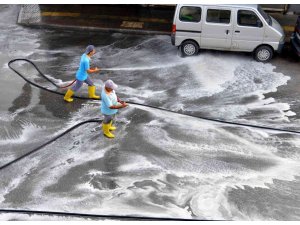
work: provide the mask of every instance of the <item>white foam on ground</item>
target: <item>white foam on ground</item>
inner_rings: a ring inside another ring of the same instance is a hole
[[[3,112],[4,111],[0,112],[0,120],[6,122],[10,122],[14,119],[17,114],[18,113],[13,113]]]
[[[45,167],[47,168],[41,170],[41,173],[43,173],[47,174],[47,179],[43,179],[43,180],[39,182],[40,186],[35,188],[33,193],[31,194],[37,199],[41,198],[43,195],[44,188],[52,185],[56,183],[58,180],[60,178],[67,174],[71,169],[77,166],[96,159],[102,158],[107,151],[111,149],[112,146],[105,147],[103,146],[98,150],[100,151],[90,151],[88,150],[92,148],[87,149],[83,147],[79,147],[76,151],[72,151],[71,153],[66,155],[64,154],[59,154],[61,155],[60,159],[56,161],[51,170],[49,172],[49,167]],[[66,163],[66,161],[70,158],[74,158],[74,162],[70,164]],[[83,137],[77,137],[77,140],[81,140],[79,141],[81,142],[85,141]],[[80,179],[80,177],[77,178]]]
[[[73,167],[104,156],[105,149],[100,141],[97,146],[92,143],[89,147],[94,148],[99,147],[100,151],[90,151],[82,146],[68,153],[58,151],[59,147],[53,148],[55,152],[47,158],[39,156],[34,160],[34,165],[45,164],[45,169],[40,171],[35,180],[38,184],[32,194],[34,200],[25,205],[29,208],[46,209],[53,207],[68,211],[82,209],[91,212],[101,212],[122,214],[142,213],[143,215],[162,216],[190,217],[191,213],[183,205],[188,202],[193,213],[200,217],[215,219],[231,219],[235,216],[239,219],[245,219],[244,215],[236,216],[231,205],[227,201],[228,190],[245,185],[267,188],[266,184],[274,179],[292,180],[300,171],[298,162],[291,158],[284,159],[275,155],[276,147],[266,140],[260,144],[256,144],[257,129],[253,129],[253,134],[246,138],[229,132],[217,123],[211,123],[157,110],[139,106],[131,106],[124,114],[136,108],[149,112],[160,120],[154,119],[145,125],[141,125],[140,129],[146,141],[169,156],[164,158],[154,155],[148,158],[138,157],[131,164],[125,163],[120,165],[119,170],[125,172],[155,169],[155,174],[145,177],[135,173],[118,181],[121,187],[109,192],[96,190],[86,183],[78,185],[68,193],[45,195],[44,188],[53,184]],[[261,96],[259,104],[248,104],[254,108],[261,105],[273,105],[289,110],[287,105],[275,105],[274,99],[268,99],[264,101],[263,93],[275,91],[278,86],[283,85],[288,81],[287,77],[273,72],[274,67],[255,63],[239,65],[235,64],[235,57],[225,61],[232,66],[222,62],[221,58],[208,55],[192,58],[194,59],[174,59],[178,62],[183,62],[191,78],[190,83],[185,83],[178,93],[189,99],[197,97],[215,95],[223,92],[225,100],[231,99],[235,100],[243,94],[247,95],[256,94]],[[98,117],[100,114],[99,103],[93,105],[85,104],[68,123],[69,127],[84,119]],[[219,156],[230,157],[230,156],[249,161],[254,160],[265,160],[271,164],[260,170],[241,166],[235,163],[228,163],[215,159]],[[219,112],[242,116],[249,109],[243,105],[222,107],[223,98],[220,103],[210,107]],[[193,185],[187,187],[183,184],[172,184],[173,189],[168,190],[167,173],[183,179],[188,179]],[[142,181],[150,180],[159,185],[157,189],[148,186],[144,188],[130,188],[134,181]],[[85,133],[80,130],[73,130],[74,140],[84,141],[89,133]],[[170,126],[187,140],[178,140],[166,131]],[[149,195],[153,193],[167,205],[154,203]],[[209,61],[216,63],[217,75],[210,71]],[[171,59],[171,54],[166,54],[156,60],[166,59],[162,64]],[[129,203],[144,200],[144,208]],[[145,55],[145,50],[137,51],[132,58]],[[24,178],[28,169],[19,168],[19,170],[25,170],[17,175]],[[77,159],[70,165],[64,162],[69,158]],[[58,159],[51,171],[47,170],[54,163],[50,159]],[[261,138],[268,137],[269,133],[261,131]],[[261,73],[267,76],[253,77],[253,73]],[[254,83],[252,78],[263,79],[263,82]],[[146,90],[143,97],[151,96],[150,90]],[[129,48],[126,53],[135,53],[134,48]],[[150,55],[141,60],[147,61],[154,57]],[[221,76],[223,66],[228,71]],[[204,73],[208,73],[208,79],[201,77]],[[123,61],[121,67],[133,58]],[[32,166],[26,160],[22,165]],[[235,74],[236,68],[240,68],[240,73]],[[175,203],[167,202],[168,198],[172,199]],[[151,44],[151,41],[146,41],[141,44]],[[131,93],[135,90],[125,89]],[[104,175],[99,170],[97,174]],[[256,70],[251,71],[252,65]],[[16,183],[8,189],[14,188]],[[125,53],[120,51],[119,56]],[[246,128],[251,133],[252,129]],[[185,106],[181,103],[180,108]],[[149,66],[154,66],[157,62]],[[203,90],[198,91],[203,86]],[[125,136],[126,132],[121,134]]]
[[[5,193],[9,193],[13,189],[20,185],[27,179],[26,175],[31,173],[31,170],[33,170],[34,166],[39,166],[39,172],[34,179],[37,179],[40,185],[36,187],[32,190],[33,202],[29,203],[29,201],[27,207],[31,204],[36,205],[38,200],[44,197],[43,192],[44,188],[53,184],[61,177],[65,175],[71,169],[75,166],[103,157],[104,153],[113,146],[104,147],[106,146],[97,146],[97,143],[91,143],[88,149],[83,145],[76,148],[71,151],[67,152],[67,149],[62,147],[65,151],[61,151],[57,150],[52,153],[52,148],[56,149],[60,149],[61,146],[52,147],[55,145],[59,145],[59,142],[56,142],[44,148],[42,153],[36,154],[32,157],[27,158],[21,161],[17,170],[22,170],[18,172],[17,178],[15,176],[10,184],[5,186]],[[72,134],[76,137],[74,141],[76,140],[82,143],[85,141],[85,137],[86,133],[82,133],[81,130],[74,130]],[[65,162],[71,158],[75,160],[70,164]],[[95,151],[95,147],[100,147],[99,151]],[[8,171],[5,176],[9,176]],[[4,180],[12,180],[7,178]],[[102,145],[106,145],[103,142]],[[39,206],[37,209],[41,209]],[[89,126],[88,124],[85,126]]]
[[[8,167],[4,169],[5,173],[1,173],[1,177],[3,181],[4,182],[0,182],[0,190],[2,190],[2,192],[0,198],[0,203],[2,203],[2,207],[5,208],[9,208],[9,204],[3,202],[7,199],[5,199],[5,195],[10,193],[10,192],[16,188],[21,184],[26,181],[27,177],[26,176],[30,174],[31,170],[34,170],[39,162],[40,161],[36,158],[30,158],[30,163],[26,163],[19,167],[14,168],[10,167],[11,168]],[[18,174],[12,178],[11,175],[10,171],[15,171],[13,172]]]
[[[130,101],[135,101],[139,103],[145,103],[150,100],[159,99],[168,103],[164,106],[172,110],[193,111],[198,112],[209,113],[212,117],[229,119],[233,120],[246,115],[252,110],[259,109],[272,109],[278,112],[269,119],[262,116],[266,121],[279,123],[288,121],[288,117],[296,114],[291,111],[285,109],[289,107],[286,103],[277,103],[275,98],[265,99],[264,93],[276,92],[279,86],[286,85],[290,77],[274,71],[276,69],[273,65],[255,62],[250,56],[224,54],[222,53],[217,54],[208,52],[202,53],[198,56],[194,57],[181,58],[175,55],[176,50],[169,46],[170,42],[169,37],[163,36],[155,36],[143,40],[136,45],[123,49],[118,48],[113,44],[122,40],[120,39],[107,46],[99,47],[98,55],[101,55],[102,49],[105,53],[105,58],[101,60],[94,59],[94,63],[98,63],[102,70],[119,71],[143,71],[152,70],[151,77],[165,80],[166,87],[161,89],[153,91],[151,84],[147,84],[133,88],[129,86],[120,85],[119,93],[125,93]],[[178,95],[175,99],[170,99],[166,92],[166,88],[173,88],[168,85],[168,79],[176,78],[181,76],[187,77],[183,83],[179,83],[176,91]],[[206,97],[215,97],[216,98],[211,105],[193,105],[185,101],[197,100]],[[258,99],[248,103],[239,103],[244,98],[250,97],[255,95]],[[68,67],[72,67],[77,68],[80,55],[76,56]],[[175,74],[166,74],[167,70],[177,68]],[[104,85],[101,79],[94,78],[98,86]],[[60,80],[52,79],[59,84],[64,85],[68,83]],[[155,46],[163,50],[160,55],[155,50]],[[102,68],[103,63],[112,66],[108,68],[104,66]],[[126,64],[126,68],[121,66]],[[130,58],[126,57],[130,54]],[[119,76],[123,76],[120,72]]]
[[[274,72],[272,71],[276,68],[270,64],[263,64],[246,60],[242,58],[233,57],[218,57],[214,55],[207,54],[198,56],[197,61],[189,65],[193,79],[186,85],[192,85],[188,88],[181,88],[179,92],[182,96],[191,95],[199,98],[200,97],[210,96],[214,94],[219,93],[225,90],[225,94],[236,98],[248,94],[257,94],[257,92],[264,93],[274,92],[278,86],[285,85],[290,78],[279,73]],[[261,84],[253,83],[254,79],[261,79]],[[197,83],[192,83],[191,81],[197,81]]]
[[[193,76],[186,82],[187,88],[181,88],[179,92],[181,96],[185,97],[187,95],[193,98],[192,96],[197,97],[195,98],[209,96],[222,91],[226,88],[225,83],[234,80],[234,72],[236,68],[242,64],[246,60],[242,58],[238,60],[234,57],[229,56],[225,58],[222,56],[217,56],[208,54],[200,55],[187,64],[190,71],[186,72],[191,72],[189,76]]]
[[[266,139],[265,143],[255,144],[255,140],[250,136],[246,139],[221,129],[213,123],[209,123],[195,120],[187,117],[185,118],[179,117],[169,114],[162,113],[157,110],[148,110],[158,117],[164,117],[165,123],[163,126],[161,122],[151,121],[151,126],[146,125],[140,128],[145,140],[158,147],[163,151],[169,152],[170,156],[178,157],[183,154],[190,153],[192,158],[188,159],[182,157],[183,166],[175,164],[173,169],[172,164],[166,164],[170,173],[176,169],[176,176],[192,176],[200,180],[199,191],[194,193],[191,202],[193,213],[200,217],[208,219],[230,219],[230,215],[224,216],[224,212],[219,208],[225,208],[229,213],[231,210],[230,206],[227,202],[227,191],[231,188],[244,186],[268,188],[265,184],[273,182],[273,179],[288,180],[294,180],[294,176],[298,175],[300,168],[298,161],[291,158],[281,158],[276,155],[276,146],[269,145]],[[247,169],[246,167],[237,169],[230,168],[229,164],[225,167],[215,164],[210,170],[207,164],[204,164],[205,157],[210,156],[212,160],[216,156],[231,156],[243,158],[248,161],[260,159],[273,163],[262,170]],[[181,133],[190,137],[190,141],[180,141],[170,137],[164,127],[177,126]],[[195,164],[195,168],[188,168],[187,165],[192,165]],[[258,129],[246,128],[250,131]],[[206,144],[211,142],[215,144]],[[199,137],[197,141],[196,136]]]
[[[99,142],[90,143],[88,148],[82,144],[70,152],[64,152],[60,153],[59,160],[53,161],[47,156],[47,161],[51,161],[49,165],[46,164],[42,165],[46,168],[40,170],[39,175],[41,179],[39,181],[39,186],[34,189],[32,194],[34,201],[27,204],[28,207],[38,209],[49,209],[49,206],[58,205],[60,210],[73,211],[71,212],[77,211],[79,206],[81,212],[89,212],[89,204],[95,206],[95,201],[97,204],[97,198],[99,198],[99,203],[102,201],[99,197],[99,190],[92,188],[88,182],[81,184],[75,186],[68,194],[71,198],[64,199],[59,195],[51,194],[53,195],[43,195],[44,188],[52,185],[56,183],[58,179],[68,173],[71,169],[75,167],[97,159],[100,159],[105,153],[118,145],[118,143],[109,145],[106,142],[110,140],[100,138],[103,136],[98,131],[97,134],[92,134],[99,136]],[[82,143],[86,142],[86,135],[91,135],[78,130],[72,131],[72,136]],[[82,176],[89,174],[106,174],[101,171],[90,170],[86,174],[82,174]],[[71,164],[65,163],[68,158],[73,158],[74,160]],[[115,214],[107,208],[107,214]],[[49,170],[50,165],[53,165],[54,162],[56,166]],[[127,134],[124,131],[118,138]],[[43,174],[47,174],[47,179],[43,178]],[[58,157],[56,154],[53,159]],[[81,177],[77,177],[76,179],[81,179]],[[41,197],[43,201],[41,202]]]
[[[33,54],[38,47],[41,47],[38,39],[39,33],[38,31],[34,32],[30,30],[16,24],[17,17],[19,10],[19,6],[15,5],[11,5],[6,9],[1,11],[0,30],[1,28],[0,39],[2,44],[3,42],[2,48],[2,52],[0,55],[1,62],[6,62],[0,65],[0,74],[6,74],[8,69],[7,62],[12,59],[13,58],[25,58]]]
[[[121,171],[128,172],[133,171],[137,172],[138,170],[155,169],[161,169],[161,167],[153,164],[146,158],[142,156],[136,156],[134,160],[134,162],[130,162],[126,164],[121,165],[118,169]]]
[[[70,142],[75,142],[82,143],[71,150],[67,152],[65,144],[64,142],[61,147],[59,140],[53,144],[59,145],[54,147],[52,146],[45,147],[44,151],[55,149],[64,149],[64,151],[60,151],[52,154],[52,153],[48,151],[47,162],[42,161],[46,159],[42,156],[35,156],[41,159],[42,167],[39,173],[41,179],[39,182],[39,186],[35,188],[32,194],[37,202],[43,195],[44,188],[55,184],[57,180],[65,175],[73,168],[94,160],[102,158],[106,152],[119,145],[118,143],[107,144],[108,139],[103,139],[102,130],[100,129],[96,132],[91,132],[95,129],[91,129],[91,127],[97,127],[102,125],[93,124],[86,124],[79,128],[71,131],[72,138],[67,141]],[[78,110],[67,124],[66,129],[83,120],[86,120],[100,115],[100,110],[99,101],[95,102],[87,102]],[[126,125],[130,121],[123,117],[133,109],[127,109],[119,119],[118,117],[118,122],[122,121],[122,126],[123,132],[117,136],[121,139],[128,133],[125,131]],[[75,187],[74,192],[79,193],[83,192],[88,194],[92,192],[98,192],[93,188],[91,188],[89,184],[85,183],[86,184],[79,185]],[[46,208],[50,205],[58,204],[62,200],[61,205],[65,201],[58,196],[55,199],[54,195],[47,200],[44,195],[43,200],[46,202],[41,205]],[[81,197],[68,199],[68,201],[72,206],[72,207],[77,205],[77,201],[84,202],[84,199]],[[106,174],[105,172],[101,171],[90,170],[87,174]],[[91,135],[98,138],[92,142],[87,142],[87,136]],[[73,162],[69,164],[65,162],[72,157]],[[47,179],[42,178],[44,173],[47,178]],[[30,203],[35,207],[35,202]],[[65,209],[70,209],[67,205]],[[60,133],[63,131],[59,131],[55,133]],[[49,170],[50,166],[52,170]]]
[[[120,85],[118,89],[119,93],[130,93],[130,99],[138,99],[139,97],[139,101],[137,102],[146,102],[141,100],[141,99],[145,99],[145,100],[153,98],[163,98],[163,99],[167,98],[167,95],[164,90],[160,91],[155,91],[139,88],[134,88],[123,86]]]
[[[29,140],[33,141],[32,140],[32,136],[33,138],[34,134],[38,133],[46,128],[36,126],[36,125],[31,123],[27,123],[27,124],[22,125],[23,129],[23,131],[21,135],[19,137],[15,138],[4,139],[0,140],[0,145],[14,144],[18,144],[23,143]]]
[[[283,159],[273,154],[276,149],[273,145],[269,146],[265,139],[265,144],[257,145],[255,139],[263,140],[265,135],[254,129],[247,128],[250,134],[253,129],[254,134],[247,139],[226,131],[216,123],[210,123],[180,115],[165,112],[140,106],[127,108],[132,113],[133,108],[144,110],[154,115],[154,119],[145,124],[140,126],[140,130],[143,134],[144,140],[159,148],[163,152],[170,155],[161,159],[159,155],[153,154],[150,158],[139,155],[126,162],[121,162],[116,171],[129,173],[121,177],[114,177],[102,171],[89,170],[86,174],[115,179],[119,186],[113,190],[108,189],[100,190],[93,187],[87,182],[77,185],[63,197],[65,193],[44,195],[44,189],[53,184],[75,166],[103,157],[103,155],[111,146],[105,150],[104,145],[100,140],[97,144],[89,143],[89,150],[82,146],[69,152],[51,156],[55,160],[55,168],[48,170],[49,166],[47,162],[39,162],[46,168],[41,170],[38,175],[41,178],[47,175],[47,179],[37,179],[39,185],[35,187],[32,194],[34,201],[28,202],[27,207],[33,209],[46,210],[52,207],[56,207],[60,210],[84,212],[123,215],[134,213],[136,215],[192,218],[189,210],[200,218],[209,219],[245,219],[245,214],[238,215],[233,206],[228,203],[228,191],[232,188],[247,186],[267,188],[266,183],[272,183],[272,179],[293,180],[295,174],[300,171],[299,164],[292,159]],[[217,162],[214,158],[218,156],[236,156],[248,161],[260,159],[273,163],[262,170],[239,167],[233,163]],[[171,126],[173,131],[189,138],[186,142],[178,140],[170,135],[166,128]],[[80,130],[73,130],[72,135],[76,140],[85,141],[87,133]],[[155,186],[148,185],[138,188],[135,182],[151,181]],[[177,177],[182,184],[167,180],[167,174]],[[82,116],[93,107],[86,104],[80,112]],[[74,162],[70,165],[64,162],[69,158],[75,158]],[[139,202],[143,207],[131,204],[133,200]],[[156,203],[153,195],[163,202]],[[88,151],[96,147],[100,151]],[[167,189],[168,185],[172,185],[172,189]],[[54,162],[47,156],[47,161]],[[191,185],[185,184],[186,179]],[[123,114],[129,113],[125,109]],[[185,205],[189,205],[188,209]]]
[[[265,94],[272,92],[276,92],[278,87],[286,85],[290,77],[281,73],[275,72],[276,67],[269,63],[260,63],[253,60],[250,56],[231,54],[227,54],[220,52],[201,52],[199,56],[191,57],[181,58],[176,55],[176,48],[171,48],[170,38],[165,36],[155,36],[141,41],[136,45],[123,49],[118,48],[113,45],[106,49],[105,57],[98,62],[104,64],[103,69],[107,70],[125,72],[127,76],[129,71],[153,71],[146,74],[154,80],[158,79],[163,81],[160,86],[155,86],[155,92],[151,83],[151,81],[134,88],[124,86],[120,92],[126,94],[130,100],[140,103],[145,103],[150,100],[160,99],[164,106],[172,110],[193,111],[208,114],[212,117],[219,118],[229,119],[233,120],[246,115],[255,109],[271,109],[277,113],[268,118],[264,114],[261,118],[270,122],[283,122],[288,121],[288,117],[296,114],[291,111],[285,109],[289,107],[286,103],[278,103],[276,99],[265,99]],[[213,97],[213,103],[209,105],[205,104],[195,105],[188,102],[191,101],[196,101],[205,97]],[[176,88],[176,96],[171,97],[162,92],[170,90],[170,88]],[[174,87],[174,83],[170,84],[173,79],[179,79],[184,77],[184,81],[178,84]],[[253,96],[255,99],[249,102],[243,100]],[[140,73],[133,73],[136,76]],[[122,76],[122,72],[117,75]],[[162,91],[160,94],[159,87]],[[160,49],[159,53],[156,49]]]
[[[13,213],[0,213],[0,220],[5,221],[22,221],[24,224],[24,221],[63,221],[90,221],[95,219],[86,218],[84,217],[66,216],[47,215],[45,214],[41,215],[35,214],[31,214]]]

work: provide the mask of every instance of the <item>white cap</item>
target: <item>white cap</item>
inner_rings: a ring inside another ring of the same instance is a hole
[[[105,83],[105,87],[110,88],[114,90],[116,90],[118,88],[118,84],[117,86],[113,81],[109,79],[109,81],[108,79]]]

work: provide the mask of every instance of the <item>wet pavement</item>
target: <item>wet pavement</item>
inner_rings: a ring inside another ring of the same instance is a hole
[[[116,138],[112,140],[103,137],[100,125],[95,123],[81,126],[39,151],[0,171],[0,208],[43,210],[116,215],[128,215],[225,220],[300,220],[299,159],[300,135],[242,127],[212,122],[142,106],[132,105],[119,113],[116,120]],[[112,79],[119,85],[118,94],[122,99],[168,109],[177,112],[231,121],[300,131],[299,72],[299,60],[293,58],[286,47],[283,56],[278,56],[266,64],[255,62],[249,54],[211,51],[202,51],[197,57],[181,58],[167,35],[140,35],[69,30],[35,29],[15,25],[19,6],[8,6],[0,5],[0,41],[0,81],[1,96],[0,113],[0,166],[26,153],[81,121],[93,118],[101,118],[99,100],[76,100],[71,104],[66,104],[61,96],[32,87],[7,67],[8,61],[15,58],[26,58],[32,60],[49,77],[58,84],[66,84],[73,79],[82,53],[88,44],[95,44],[97,51],[91,64],[103,68],[100,73],[91,76],[99,92],[105,80]],[[41,78],[29,63],[13,63],[14,67],[31,80],[53,90],[57,89]],[[31,216],[0,213],[0,220],[32,220]],[[70,220],[68,217],[35,216],[43,220]],[[88,87],[84,86],[78,95],[86,96]]]

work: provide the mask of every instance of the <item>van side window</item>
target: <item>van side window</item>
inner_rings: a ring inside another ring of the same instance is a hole
[[[262,26],[262,22],[261,21],[258,17],[253,11],[245,10],[238,10],[237,21],[238,21],[238,25],[243,26],[260,27]]]
[[[187,22],[200,22],[201,18],[201,8],[199,7],[183,6],[185,7],[181,7],[180,11],[179,16],[180,21]]]
[[[224,10],[212,9],[208,9],[207,12],[207,16],[206,21],[212,23],[216,23],[229,24],[230,22],[231,11],[229,10]]]

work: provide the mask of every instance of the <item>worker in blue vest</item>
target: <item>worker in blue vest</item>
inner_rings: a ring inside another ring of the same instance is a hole
[[[84,54],[81,57],[79,69],[77,70],[76,77],[76,82],[72,87],[72,88],[67,91],[64,97],[64,100],[68,102],[72,102],[73,100],[72,95],[73,97],[74,92],[76,92],[80,89],[84,82],[88,84],[88,90],[89,98],[98,99],[101,97],[96,95],[96,89],[94,84],[90,78],[89,79],[89,74],[96,73],[100,71],[100,69],[96,67],[94,68],[90,68],[90,60],[92,56],[96,53],[95,48],[93,45],[89,45],[86,49]]]

